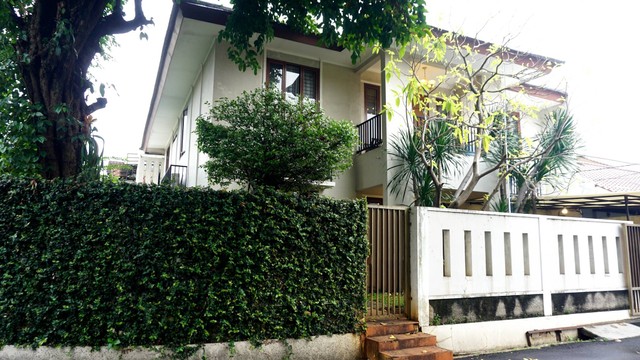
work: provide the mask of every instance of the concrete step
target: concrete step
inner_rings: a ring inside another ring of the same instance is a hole
[[[393,350],[397,350],[416,347],[436,346],[436,337],[432,335],[423,333],[411,333],[409,334],[383,335],[383,336],[368,337],[365,344],[367,357],[370,359],[376,359],[378,352]]]
[[[382,351],[379,355],[381,360],[453,360],[453,355],[451,351],[432,346],[420,347],[397,350]]]
[[[384,321],[379,321],[367,322],[366,336],[371,337],[387,335],[398,334],[414,333],[418,331],[418,322],[414,321],[406,320],[392,320]]]
[[[596,338],[608,340],[616,340],[640,336],[640,327],[634,325],[629,323],[619,322],[621,323],[601,324],[597,324],[585,326],[581,329],[582,335],[588,338]]]

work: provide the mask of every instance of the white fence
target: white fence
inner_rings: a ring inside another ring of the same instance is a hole
[[[160,177],[164,174],[164,156],[150,155],[141,155],[139,161],[136,174],[136,183],[155,184],[159,184]]]
[[[416,314],[421,326],[430,326],[430,310],[436,302],[457,299],[468,305],[474,299],[485,299],[482,306],[497,299],[517,298],[537,302],[538,313],[499,317],[500,310],[495,310],[496,320],[535,317],[541,318],[584,311],[614,310],[626,305],[626,297],[620,294],[626,290],[623,240],[624,222],[620,222],[562,217],[553,217],[427,208],[413,208],[412,212],[411,269],[412,314]],[[582,294],[592,294],[583,296],[581,301],[590,303],[580,305],[579,311],[574,311],[573,302]],[[526,325],[534,329],[540,325]]]

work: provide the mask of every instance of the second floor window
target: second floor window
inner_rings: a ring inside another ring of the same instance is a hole
[[[289,96],[295,97],[299,96],[303,98],[315,101],[319,101],[319,74],[318,69],[278,61],[268,60],[268,85],[278,89]]]
[[[188,109],[185,108],[182,113],[182,117],[180,120],[179,130],[180,134],[180,144],[179,142],[180,150],[180,158],[184,154],[188,145],[188,135],[186,127],[187,127],[188,121]]]

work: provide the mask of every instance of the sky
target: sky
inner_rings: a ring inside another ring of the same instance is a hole
[[[637,111],[633,107],[638,101],[635,94],[640,83],[640,69],[635,62],[639,54],[634,27],[639,7],[633,1],[623,0],[596,1],[558,0],[525,1],[521,0],[426,0],[429,23],[434,26],[463,33],[483,40],[501,43],[507,38],[512,38],[508,44],[511,48],[563,60],[562,75],[566,80],[569,97],[569,110],[573,115],[583,140],[583,146],[579,151],[584,154],[635,163],[640,162],[634,148],[639,128]],[[99,135],[105,139],[105,155],[123,157],[127,154],[139,150],[157,72],[160,55],[172,6],[171,0],[144,0],[143,7],[146,16],[154,20],[155,26],[144,28],[149,40],[141,39],[139,31],[117,36],[116,41],[121,45],[111,50],[112,60],[101,63],[101,68],[92,70],[95,77],[107,86],[108,106],[93,114],[98,120],[95,124]]]

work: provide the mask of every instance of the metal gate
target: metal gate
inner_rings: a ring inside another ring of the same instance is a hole
[[[640,315],[640,225],[625,225],[625,229],[624,233],[626,237],[625,243],[628,256],[627,269],[627,280],[629,291],[629,295],[631,314],[633,316]]]
[[[409,209],[404,207],[394,207],[369,205],[368,212],[368,237],[370,248],[370,253],[367,263],[367,319],[410,317],[409,260]]]

